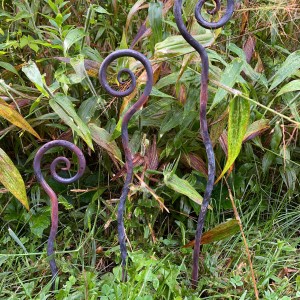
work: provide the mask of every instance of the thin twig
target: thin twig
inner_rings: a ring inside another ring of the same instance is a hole
[[[250,269],[251,273],[251,276],[253,284],[255,296],[256,300],[259,300],[259,294],[257,286],[256,278],[253,266],[250,252],[246,237],[244,233],[243,227],[237,208],[235,204],[234,198],[230,187],[226,179],[224,177],[224,180],[227,186],[229,194],[229,197],[231,201],[235,217],[238,222],[240,229],[247,256]]]

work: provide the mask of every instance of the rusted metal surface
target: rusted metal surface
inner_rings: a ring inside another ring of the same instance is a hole
[[[198,283],[200,245],[206,213],[213,188],[215,177],[215,158],[212,145],[209,134],[206,114],[207,114],[208,89],[209,67],[209,62],[207,53],[204,47],[199,42],[198,43],[188,31],[184,23],[182,16],[182,0],[175,0],[174,12],[176,23],[181,34],[184,38],[199,54],[201,58],[202,67],[201,76],[200,108],[200,123],[202,139],[206,149],[208,165],[208,179],[202,205],[198,218],[193,256],[192,281],[192,285],[195,289]],[[204,19],[200,11],[207,0],[201,0],[196,4],[195,11],[195,17],[200,25],[208,29],[216,29],[225,25],[230,19],[234,10],[234,0],[228,0],[225,14],[223,16],[218,22],[210,22]],[[214,0],[215,4],[215,7],[212,11],[208,11],[209,14],[214,15],[220,10],[221,6],[220,0]]]
[[[121,78],[123,74],[127,74],[130,78],[131,82],[130,86],[124,91],[114,90],[109,84],[107,77],[107,70],[110,64],[115,60],[122,57],[132,57],[141,62],[146,71],[148,79],[142,95],[127,111],[123,116],[121,131],[122,137],[122,142],[125,155],[125,161],[127,172],[125,182],[122,191],[118,208],[117,223],[118,221],[118,236],[120,245],[122,264],[122,280],[126,281],[126,270],[125,272],[127,254],[126,243],[126,237],[124,223],[124,214],[129,188],[133,175],[133,156],[129,147],[128,124],[131,118],[135,113],[138,110],[145,104],[151,92],[153,84],[153,74],[151,65],[149,61],[145,56],[138,52],[133,50],[119,50],[108,55],[101,65],[99,72],[99,80],[104,89],[113,96],[118,97],[124,97],[130,95],[135,89],[137,84],[135,75],[130,69],[122,69],[117,75],[118,82],[122,85],[122,81]]]
[[[79,148],[73,144],[67,141],[61,140],[56,140],[47,143],[40,148],[36,154],[33,165],[36,177],[39,182],[43,188],[50,198],[51,204],[51,228],[49,238],[48,237],[47,253],[50,258],[49,262],[51,270],[53,281],[57,274],[58,270],[54,256],[54,246],[55,238],[57,233],[58,225],[58,201],[56,193],[53,191],[46,181],[42,173],[41,166],[41,161],[44,155],[48,150],[52,148],[61,146],[65,148],[68,148],[71,152],[75,153],[78,159],[78,171],[73,177],[69,178],[63,178],[58,175],[56,170],[58,163],[64,163],[65,167],[61,170],[70,170],[71,164],[69,159],[61,156],[54,159],[50,166],[50,171],[52,176],[56,181],[61,183],[68,184],[72,183],[79,179],[83,174],[85,169],[86,163],[85,158],[83,154]]]

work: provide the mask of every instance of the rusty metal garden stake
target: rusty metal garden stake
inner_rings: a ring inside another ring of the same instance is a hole
[[[78,159],[78,163],[79,165],[77,173],[73,177],[69,178],[63,178],[58,175],[56,171],[56,168],[59,163],[63,163],[67,166],[61,169],[64,170],[69,170],[71,166],[71,163],[69,159],[65,157],[58,157],[51,163],[50,167],[50,171],[53,178],[58,182],[66,184],[69,184],[74,182],[80,178],[84,172],[86,164],[85,158],[83,154],[79,148],[73,144],[67,141],[61,140],[56,140],[47,143],[38,150],[34,159],[34,169],[37,179],[43,188],[50,198],[51,204],[51,228],[47,248],[47,253],[50,258],[49,262],[52,275],[53,283],[58,271],[54,256],[54,246],[55,238],[57,233],[58,225],[58,201],[57,196],[48,184],[44,178],[41,169],[41,162],[42,158],[47,151],[51,148],[61,146],[67,148],[71,151],[75,153]]]
[[[128,124],[131,118],[135,113],[138,110],[145,104],[151,92],[153,84],[153,74],[151,65],[149,61],[145,56],[138,52],[133,50],[117,50],[106,57],[102,63],[99,72],[99,80],[104,89],[113,96],[118,97],[124,97],[130,95],[135,89],[137,84],[134,73],[128,69],[121,70],[117,75],[118,82],[122,85],[123,83],[121,79],[122,75],[127,74],[130,78],[131,82],[130,87],[123,91],[118,91],[111,88],[107,80],[107,70],[110,64],[115,60],[122,57],[132,57],[141,62],[146,71],[148,79],[142,95],[127,111],[123,116],[121,130],[122,140],[125,156],[125,161],[127,173],[124,185],[122,191],[118,208],[117,223],[118,221],[118,235],[120,247],[122,263],[122,280],[126,281],[126,270],[125,272],[127,254],[126,243],[126,238],[124,224],[124,219],[123,219],[126,201],[129,190],[129,186],[133,176],[133,160],[131,151],[129,147]]]
[[[175,0],[174,12],[176,23],[181,34],[184,38],[200,55],[202,64],[201,81],[200,104],[200,115],[201,135],[206,149],[208,164],[208,180],[200,212],[198,218],[193,256],[192,283],[193,288],[197,288],[198,281],[200,246],[204,222],[213,187],[215,176],[215,159],[212,145],[208,131],[206,112],[208,96],[208,87],[209,65],[208,56],[204,47],[194,39],[187,29],[182,18],[182,0]],[[201,9],[207,0],[201,0],[196,4],[195,11],[195,17],[200,25],[208,29],[216,29],[225,25],[230,19],[234,10],[234,0],[227,0],[227,4],[226,11],[222,18],[217,22],[210,22],[204,19],[201,13]],[[214,0],[215,4],[215,8],[211,11],[208,11],[209,14],[214,15],[220,10],[221,5],[220,0]]]

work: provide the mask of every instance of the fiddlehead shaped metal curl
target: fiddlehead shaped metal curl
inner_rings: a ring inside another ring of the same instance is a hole
[[[207,53],[204,47],[194,39],[185,26],[182,17],[182,0],[175,0],[174,10],[175,20],[180,32],[185,39],[199,54],[201,58],[202,67],[201,74],[200,110],[200,120],[201,134],[207,155],[208,167],[208,178],[206,187],[200,212],[198,217],[197,226],[195,237],[195,243],[193,255],[192,280],[192,287],[196,288],[198,281],[200,246],[206,213],[213,188],[215,176],[215,158],[213,149],[208,130],[207,117],[208,86],[209,64]],[[230,18],[233,12],[234,2],[233,0],[227,0],[227,11],[221,20],[215,23],[211,23],[204,20],[201,14],[201,9],[206,0],[201,0],[197,3],[195,15],[199,24],[207,28],[218,28],[224,25]],[[220,8],[220,0],[214,0],[215,4],[215,9],[209,12],[211,14],[215,14]]]
[[[136,79],[134,73],[128,69],[124,69],[119,72],[117,79],[122,86],[121,76],[124,74],[128,74],[131,80],[131,85],[126,91],[118,91],[111,88],[108,82],[106,73],[109,65],[115,60],[122,57],[132,57],[141,62],[145,69],[147,74],[147,82],[142,95],[127,111],[123,116],[121,131],[122,137],[122,142],[124,150],[127,173],[125,181],[120,198],[118,209],[118,214],[117,218],[118,224],[118,235],[120,247],[122,263],[122,280],[126,281],[126,270],[125,272],[127,254],[126,243],[126,237],[124,223],[124,213],[126,204],[126,200],[129,190],[129,186],[133,176],[133,165],[132,154],[129,147],[128,126],[129,121],[136,111],[142,107],[146,102],[151,92],[153,84],[153,74],[151,65],[149,61],[145,56],[138,52],[133,50],[119,50],[108,55],[101,65],[99,72],[99,79],[101,84],[107,92],[116,97],[124,97],[132,93],[136,87]]]
[[[50,171],[52,176],[56,181],[61,183],[68,184],[72,183],[79,179],[83,174],[85,169],[86,163],[85,158],[83,154],[79,148],[73,144],[67,141],[61,140],[56,140],[47,143],[38,150],[35,156],[34,161],[34,169],[36,177],[39,182],[43,188],[50,198],[51,204],[51,227],[50,234],[48,239],[47,252],[48,256],[52,256],[51,257],[49,262],[53,280],[58,272],[58,269],[54,257],[54,243],[57,232],[58,226],[58,201],[57,196],[48,184],[43,176],[41,169],[41,161],[45,153],[51,148],[61,146],[69,149],[70,151],[75,153],[78,159],[78,163],[79,165],[77,173],[73,177],[69,178],[64,178],[58,175],[56,169],[59,163],[64,163],[66,166],[61,170],[69,170],[71,166],[70,160],[65,157],[58,157],[51,163],[50,167]]]
[[[208,0],[201,0],[196,4],[195,13],[195,17],[198,23],[203,27],[209,29],[216,29],[221,27],[225,25],[231,18],[234,11],[234,0],[227,0],[227,5],[225,14],[222,17],[219,21],[215,22],[210,22],[204,19],[201,13],[202,8],[206,1]],[[220,10],[221,6],[220,0],[214,0],[215,4],[215,8],[212,10],[207,12],[210,13],[208,14],[214,15]]]

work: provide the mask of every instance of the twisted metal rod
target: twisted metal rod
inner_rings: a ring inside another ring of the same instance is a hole
[[[71,151],[75,153],[78,159],[78,163],[79,165],[77,173],[73,177],[69,178],[63,178],[58,175],[56,171],[56,168],[59,163],[63,163],[67,166],[61,169],[64,170],[69,170],[71,166],[71,163],[69,159],[65,157],[58,157],[51,163],[50,167],[50,171],[52,176],[56,181],[61,183],[68,184],[72,183],[79,179],[83,174],[85,169],[86,163],[85,158],[83,154],[79,148],[73,144],[67,141],[61,140],[56,140],[47,143],[38,150],[35,156],[33,165],[36,177],[38,181],[41,185],[50,198],[51,204],[51,225],[50,234],[48,240],[47,250],[47,254],[50,258],[49,262],[52,275],[53,283],[58,271],[58,269],[55,261],[54,254],[54,246],[55,238],[57,233],[58,225],[58,201],[56,193],[50,187],[43,176],[41,169],[41,161],[45,153],[51,148],[61,146],[67,148]]]
[[[130,86],[124,91],[117,91],[110,87],[107,78],[107,70],[110,64],[115,60],[122,57],[132,57],[141,62],[146,71],[148,79],[143,93],[136,103],[134,103],[123,116],[121,131],[123,148],[125,155],[125,162],[127,173],[124,185],[122,191],[118,208],[117,220],[118,224],[118,236],[120,247],[122,263],[122,281],[126,281],[126,260],[127,256],[126,241],[126,237],[124,223],[124,213],[126,205],[126,199],[128,195],[130,185],[133,175],[133,160],[131,151],[129,147],[128,124],[131,118],[135,113],[138,110],[145,104],[151,92],[153,84],[153,74],[151,65],[148,59],[140,53],[134,50],[117,50],[106,57],[106,58],[102,63],[99,72],[99,80],[104,89],[113,96],[118,97],[124,97],[130,95],[135,89],[137,84],[134,73],[128,69],[124,69],[119,72],[117,76],[118,83],[123,84],[121,78],[123,74],[129,75],[131,82]]]
[[[206,187],[200,212],[198,217],[197,226],[195,237],[195,243],[193,257],[192,278],[191,283],[193,288],[196,288],[198,283],[199,267],[200,246],[206,213],[213,188],[215,177],[215,158],[212,145],[209,134],[206,113],[207,113],[208,89],[209,63],[207,52],[203,46],[194,39],[187,29],[182,18],[182,0],[175,0],[174,8],[174,12],[176,23],[181,34],[184,38],[199,54],[201,58],[202,67],[201,76],[200,108],[200,119],[201,135],[206,149],[208,164],[208,178]],[[226,11],[222,18],[217,22],[210,22],[204,19],[201,13],[201,10],[204,4],[208,0],[199,0],[195,9],[195,16],[199,24],[204,27],[210,29],[215,29],[224,26],[230,19],[234,10],[234,0],[227,0],[227,6]],[[214,15],[220,10],[221,5],[220,0],[214,0],[215,4],[215,8],[211,11],[207,13]]]

